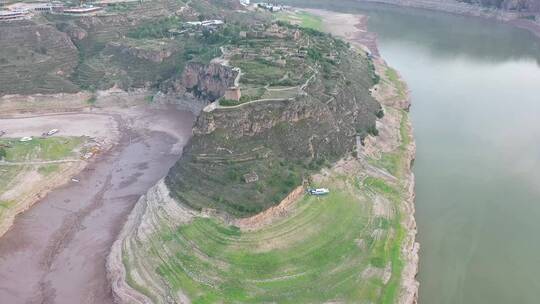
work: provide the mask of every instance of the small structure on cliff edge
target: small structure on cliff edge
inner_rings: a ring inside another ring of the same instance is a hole
[[[240,86],[234,86],[226,89],[224,96],[224,99],[239,101],[240,101],[241,95],[241,91],[239,87]]]

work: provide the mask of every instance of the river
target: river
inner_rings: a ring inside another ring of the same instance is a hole
[[[310,1],[308,6],[350,13],[358,12],[369,16],[369,30],[377,34],[380,53],[386,61],[400,72],[411,89],[412,97],[411,114],[417,146],[417,152],[414,170],[416,177],[416,216],[418,227],[418,240],[421,244],[419,281],[420,285],[419,304],[483,304],[538,303],[540,296],[540,241],[538,237],[540,230],[540,41],[529,32],[496,22],[433,12],[376,5],[359,4],[351,1],[320,5]],[[298,1],[289,1],[296,5],[305,4]]]
[[[146,106],[112,111],[102,110],[98,113],[86,113],[87,116],[102,115],[114,117],[118,125],[109,132],[119,132],[120,140],[111,150],[99,156],[76,176],[76,180],[53,191],[27,211],[18,216],[10,230],[0,240],[0,304],[34,303],[47,304],[51,303],[112,304],[113,300],[110,286],[107,280],[105,264],[110,248],[131,210],[141,195],[167,174],[169,169],[180,156],[182,147],[189,141],[194,117],[190,112],[180,111],[171,106],[156,109]],[[51,117],[65,117],[85,123],[76,113],[59,113]],[[18,119],[19,124],[23,120],[41,119],[40,115]],[[70,126],[63,125],[63,131]],[[57,124],[63,122],[58,118]]]

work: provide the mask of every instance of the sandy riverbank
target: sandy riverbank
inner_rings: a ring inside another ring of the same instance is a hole
[[[325,30],[348,41],[361,49],[368,50],[374,55],[373,59],[377,73],[381,76],[381,82],[373,88],[373,95],[385,108],[386,115],[377,123],[381,135],[367,138],[362,153],[366,157],[376,157],[381,154],[395,151],[400,144],[405,144],[404,157],[407,163],[405,171],[402,176],[396,177],[406,190],[405,200],[401,206],[402,222],[407,232],[402,250],[402,254],[405,264],[402,274],[402,283],[398,303],[403,304],[417,303],[419,283],[416,279],[418,271],[418,258],[419,245],[416,241],[416,224],[414,216],[415,209],[414,202],[415,195],[414,188],[414,175],[411,168],[415,157],[416,148],[413,135],[413,130],[408,115],[404,114],[406,135],[410,140],[405,140],[400,133],[402,120],[395,118],[394,112],[408,111],[410,104],[410,95],[406,85],[397,72],[398,80],[389,79],[387,70],[390,69],[380,56],[377,48],[376,35],[368,31],[367,24],[367,16],[339,13],[322,10],[309,9],[308,12],[322,17]]]

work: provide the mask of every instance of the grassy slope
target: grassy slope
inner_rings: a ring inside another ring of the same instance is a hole
[[[372,193],[378,192],[390,198],[399,192],[380,181],[373,183],[368,180],[362,182],[355,177],[334,174],[323,184],[332,188],[332,194],[322,198],[306,196],[299,202],[292,215],[260,230],[253,232],[242,232],[236,227],[224,225],[212,219],[200,218],[173,231],[163,230],[156,236],[151,250],[164,262],[155,269],[174,290],[180,289],[190,297],[194,303],[238,302],[247,303],[266,302],[289,303],[309,303],[339,300],[350,303],[366,301],[381,302],[386,297],[384,291],[388,289],[379,277],[364,278],[362,272],[369,267],[383,269],[389,261],[394,260],[394,239],[389,232],[395,225],[394,220],[371,217]],[[384,237],[372,237],[375,229],[382,229]]]
[[[406,195],[405,185],[370,176],[364,177],[329,169],[330,174],[318,185],[329,187],[332,191],[330,195],[320,198],[304,196],[288,216],[259,230],[247,232],[210,218],[196,218],[191,222],[171,230],[165,226],[153,236],[148,251],[154,261],[160,261],[154,270],[174,292],[183,292],[195,303],[321,303],[329,301],[342,301],[346,303],[395,303],[399,291],[404,264],[401,254],[401,248],[406,231],[401,222],[402,216],[400,207]],[[404,173],[407,167],[406,149],[410,142],[407,113],[402,111],[400,131],[402,142],[394,154],[397,175]],[[373,209],[377,197],[389,202],[389,216],[376,215]],[[126,257],[124,261],[129,274],[134,262]],[[143,292],[144,287],[131,285]],[[385,282],[384,272],[390,275]],[[363,171],[354,169],[355,174]]]
[[[36,138],[29,142],[19,142],[18,139],[0,139],[0,145],[9,147],[5,149],[7,154],[5,160],[9,162],[21,162],[44,161],[68,159],[73,159],[76,154],[75,150],[79,148],[84,142],[84,138],[80,137],[51,137],[47,138]],[[15,186],[14,183],[17,181],[18,177],[22,177],[31,172],[36,170],[42,177],[46,177],[60,169],[60,164],[28,165],[23,164],[19,165],[3,165],[0,162],[0,195]],[[2,214],[10,208],[15,207],[18,202],[2,200],[0,196],[0,222],[2,219]]]
[[[73,150],[84,142],[84,138],[80,137],[50,137],[46,138],[35,138],[31,141],[25,142],[21,142],[17,139],[0,139],[0,145],[7,145],[6,152],[7,152],[6,161],[14,162],[29,161],[39,161],[58,160],[67,158],[74,155]]]
[[[278,20],[280,20],[300,25],[301,27],[310,28],[315,30],[322,31],[323,29],[323,21],[321,17],[305,12],[301,11],[299,12],[286,12],[278,13],[277,16]]]

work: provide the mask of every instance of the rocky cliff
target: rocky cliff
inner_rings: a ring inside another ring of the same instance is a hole
[[[235,80],[238,75],[239,71],[230,67],[215,63],[205,64],[197,62],[193,62],[187,64],[183,70],[181,76],[173,80],[169,88],[178,93],[190,93],[198,98],[212,101],[224,95],[225,91],[228,87],[233,86]]]

